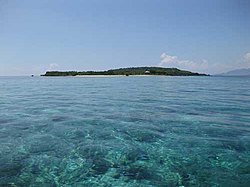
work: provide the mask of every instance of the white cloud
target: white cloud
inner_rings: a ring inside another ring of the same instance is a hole
[[[167,64],[173,63],[174,62],[178,62],[179,61],[176,56],[167,55],[166,53],[162,53],[160,57],[161,59],[161,63],[162,65]]]
[[[191,60],[181,59],[180,60],[177,56],[173,56],[165,53],[162,53],[160,57],[161,61],[159,65],[160,66],[168,67],[173,68],[179,68],[185,70],[195,71],[200,72],[208,72],[208,64],[207,60],[203,59],[198,62],[195,62]]]
[[[250,63],[250,51],[248,54],[247,52],[244,56],[244,61]]]
[[[50,70],[56,70],[59,66],[59,65],[55,63],[50,63],[52,64],[49,64],[48,70],[52,71]]]
[[[205,59],[193,61],[194,60],[180,59],[179,57],[165,53],[162,53],[160,57],[161,61],[158,65],[160,66],[172,68],[179,68],[179,69],[202,73],[217,74],[225,72],[236,69],[246,68],[250,68],[250,52],[244,55],[243,58],[244,59],[242,62],[242,57],[240,58],[239,58],[238,62],[218,63],[212,62],[214,63],[209,62]]]

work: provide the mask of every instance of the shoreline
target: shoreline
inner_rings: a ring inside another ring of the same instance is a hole
[[[126,76],[124,75],[77,75],[75,76],[72,77],[117,77]]]
[[[136,76],[140,77],[144,77],[157,76],[167,76],[165,75],[128,75],[130,76],[122,75],[77,75],[73,77],[101,77],[99,78],[104,77],[131,77],[129,76],[138,77]]]
[[[42,75],[45,77],[74,77],[89,78],[89,77],[92,78],[103,78],[110,77],[108,78],[115,77],[199,77],[206,76],[204,75],[198,75],[200,76],[192,75],[128,75],[130,76],[122,75],[77,75],[73,76],[69,75],[65,76],[46,76]],[[212,75],[205,75],[207,76],[211,76]]]

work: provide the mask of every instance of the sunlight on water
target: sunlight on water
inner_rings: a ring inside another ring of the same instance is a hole
[[[187,187],[204,186],[250,186],[250,78],[228,77],[126,77],[104,78],[83,78],[65,77],[61,78],[35,77],[0,77],[0,186],[93,186],[108,187],[112,186],[141,187],[150,187],[154,186],[165,187],[183,186]]]

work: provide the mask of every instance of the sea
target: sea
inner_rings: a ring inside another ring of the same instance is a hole
[[[250,77],[190,76],[175,77],[168,76],[74,77],[0,77],[0,187],[7,187],[250,187]]]

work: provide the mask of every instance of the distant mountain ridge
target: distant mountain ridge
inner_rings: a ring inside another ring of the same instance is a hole
[[[238,69],[234,70],[224,73],[223,73],[219,75],[226,76],[250,76],[250,68],[245,68],[247,69]]]
[[[152,67],[128,67],[130,68],[125,68],[113,69],[105,71],[58,71],[48,71],[43,75],[41,76],[70,76],[89,75],[127,75],[125,76],[134,75],[156,75],[175,76],[208,76],[207,74],[203,74],[182,70],[175,68]]]

